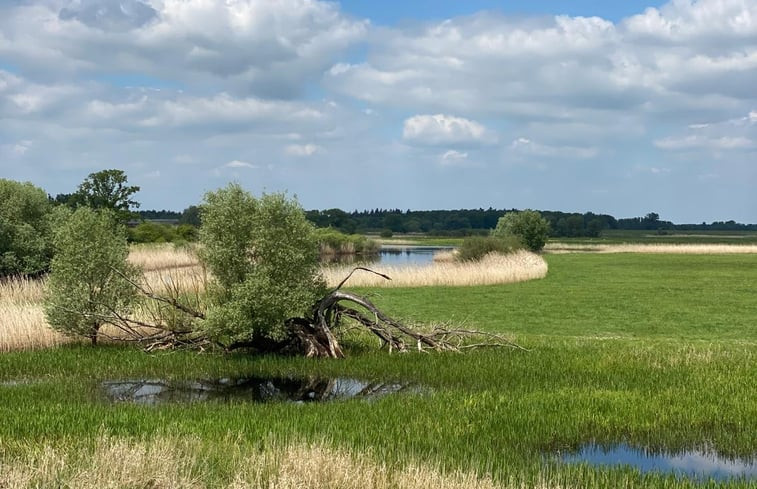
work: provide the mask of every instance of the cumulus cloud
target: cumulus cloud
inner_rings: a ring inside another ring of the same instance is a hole
[[[314,144],[293,144],[285,147],[285,153],[291,156],[304,157],[312,156],[312,155],[321,150],[321,148]]]
[[[69,76],[73,73],[136,73],[187,84],[210,83],[228,90],[266,96],[291,97],[297,95],[306,83],[315,79],[347,48],[366,35],[368,22],[346,18],[334,3],[303,0],[287,0],[272,2],[265,0],[230,0],[222,2],[199,0],[51,0],[46,2],[12,3],[0,8],[0,55],[29,71],[44,73],[49,77]]]
[[[555,146],[537,143],[527,138],[521,137],[512,141],[509,148],[512,152],[522,155],[544,157],[568,159],[585,159],[594,158],[598,153],[598,149],[593,147]]]
[[[224,167],[229,168],[236,168],[234,169],[243,168],[248,168],[252,169],[257,168],[257,166],[251,163],[243,161],[237,160],[233,160],[228,162],[224,165]]]
[[[734,119],[689,125],[682,134],[658,139],[654,141],[654,145],[660,149],[673,151],[706,150],[717,152],[724,151],[738,151],[749,150],[757,148],[757,127],[755,127],[753,114],[751,111],[748,115]]]
[[[440,156],[440,161],[442,165],[449,166],[454,166],[463,164],[467,162],[468,156],[468,152],[462,152],[455,150],[448,150]]]
[[[383,30],[379,36],[381,42],[374,43],[368,61],[335,65],[326,75],[325,82],[336,91],[370,102],[450,113],[504,117],[510,120],[580,122],[602,119],[608,114],[673,115],[679,119],[729,116],[742,109],[744,100],[757,101],[753,87],[757,82],[757,4],[738,0],[701,0],[697,2],[676,1],[659,10],[653,9],[623,22],[614,23],[595,17],[514,18],[488,13],[459,17],[419,27]]]
[[[403,128],[403,139],[407,142],[424,145],[445,145],[456,144],[469,145],[486,144],[494,142],[495,138],[494,134],[478,122],[460,117],[441,114],[433,115],[416,115],[405,120]]]

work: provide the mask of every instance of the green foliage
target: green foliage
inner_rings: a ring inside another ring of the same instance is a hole
[[[225,188],[206,194],[203,207],[200,240],[203,246],[201,256],[219,282],[211,292],[214,304],[210,309],[204,326],[211,337],[222,342],[260,338],[282,340],[286,336],[285,319],[304,315],[323,292],[324,285],[319,270],[319,254],[313,226],[305,218],[304,212],[298,203],[282,194],[265,194],[258,200],[236,184],[231,184]]]
[[[120,314],[128,312],[136,297],[136,290],[119,273],[135,281],[139,271],[127,262],[129,251],[125,231],[110,211],[96,211],[84,206],[72,212],[62,208],[58,210],[60,223],[55,227],[54,238],[55,253],[51,266],[52,270],[47,283],[45,303],[45,313],[49,324],[55,329],[69,335],[89,337],[94,345],[100,327],[116,312]]]
[[[90,174],[79,186],[77,192],[67,201],[76,207],[85,206],[95,209],[108,209],[113,211],[119,221],[125,223],[134,216],[130,208],[137,208],[141,205],[136,201],[131,199],[132,195],[140,190],[140,187],[127,185],[127,176],[122,170],[114,169],[108,169]]]
[[[488,254],[493,252],[506,254],[523,247],[519,239],[511,236],[504,237],[482,236],[473,236],[464,239],[458,250],[457,259],[460,261],[478,261]]]
[[[35,274],[47,270],[52,253],[50,222],[50,215],[52,208],[45,191],[29,183],[22,183],[0,178],[0,277],[18,274]]]
[[[201,224],[200,216],[201,210],[198,206],[192,205],[183,211],[179,219],[179,224],[187,224],[198,228]]]
[[[548,221],[541,217],[539,212],[531,210],[525,210],[520,212],[510,212],[501,217],[492,233],[493,237],[516,237],[520,238],[525,246],[532,251],[537,252],[543,248],[549,234],[549,225]]]
[[[343,253],[347,254],[354,253],[377,253],[379,246],[376,242],[358,234],[345,234],[333,228],[319,228],[315,229],[315,236],[320,248],[321,252],[326,253],[340,254]]]
[[[391,229],[385,228],[380,231],[380,237],[383,238],[390,238],[393,236],[393,232]]]
[[[176,226],[169,224],[158,223],[146,221],[128,230],[128,235],[129,241],[136,243],[163,243],[170,242],[179,243],[197,241],[198,231],[194,226],[187,224],[183,224]]]

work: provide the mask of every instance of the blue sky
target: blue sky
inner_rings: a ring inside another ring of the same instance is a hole
[[[467,15],[482,11],[495,11],[516,16],[550,16],[559,15],[582,16],[597,16],[610,20],[617,21],[631,15],[641,13],[646,7],[659,7],[664,2],[655,2],[631,0],[613,1],[580,0],[562,1],[505,1],[471,0],[467,1],[453,0],[392,1],[380,2],[368,0],[350,0],[340,2],[344,11],[358,17],[369,18],[374,24],[389,26],[395,25],[400,22],[439,20]]]
[[[528,208],[640,216],[652,211],[678,223],[723,220],[757,223],[757,0],[675,0],[671,2],[553,2],[431,1],[403,2],[278,0],[16,0],[0,2],[0,178],[30,181],[54,194],[72,191],[90,172],[120,167],[141,190],[137,197],[145,208],[181,209],[200,202],[204,193],[236,180],[254,193],[280,191],[296,194],[305,208],[370,209]]]

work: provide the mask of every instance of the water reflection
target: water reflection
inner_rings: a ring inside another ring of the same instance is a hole
[[[123,402],[147,405],[217,401],[224,402],[254,402],[258,403],[277,402],[322,402],[354,398],[365,399],[373,399],[390,394],[406,391],[414,391],[418,388],[410,383],[365,382],[360,380],[344,378],[275,378],[247,377],[209,380],[172,381],[163,379],[105,381],[102,386],[106,399],[112,402]]]
[[[361,265],[380,264],[386,266],[416,266],[429,265],[433,263],[434,255],[439,252],[453,250],[453,247],[435,246],[417,246],[383,245],[377,254],[365,255],[326,255],[321,258],[325,263],[340,264],[350,264]]]
[[[724,458],[712,452],[693,450],[673,454],[656,452],[632,447],[626,444],[619,444],[611,446],[602,446],[594,444],[589,444],[576,453],[564,455],[561,460],[567,463],[579,463],[584,462],[592,465],[605,466],[619,465],[637,468],[642,472],[658,472],[669,473],[694,479],[705,479],[709,478],[720,480],[741,477],[748,479],[757,478],[757,459],[747,460]]]

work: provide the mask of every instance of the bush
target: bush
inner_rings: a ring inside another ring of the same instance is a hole
[[[345,254],[378,253],[379,246],[376,242],[358,234],[345,234],[333,228],[319,228],[315,229],[315,236],[322,254]]]
[[[492,236],[501,238],[512,237],[516,237],[520,239],[526,247],[532,251],[537,252],[544,248],[549,232],[549,224],[547,220],[541,217],[539,212],[531,210],[526,210],[521,212],[510,212],[506,214],[499,219],[496,227],[492,232]]]
[[[487,236],[473,236],[464,239],[458,250],[457,259],[460,261],[478,261],[490,253],[499,253],[506,254],[522,248],[522,244],[517,238],[509,237],[502,238]]]
[[[22,183],[0,178],[0,277],[19,274],[28,275],[37,274],[48,270],[52,252],[51,213],[52,207],[45,191],[29,183]]]
[[[129,250],[124,227],[116,222],[117,216],[109,211],[97,211],[83,206],[72,213],[63,208],[59,209],[61,223],[55,227],[54,240],[55,254],[51,264],[51,273],[47,283],[45,303],[45,313],[49,324],[55,329],[68,335],[88,337],[95,345],[100,327],[116,314],[126,314],[136,298],[136,290],[119,273],[136,282],[138,270],[127,262]]]
[[[313,226],[306,220],[304,211],[296,201],[287,199],[283,194],[265,194],[258,200],[236,184],[231,184],[225,188],[206,194],[202,212],[202,226],[200,230],[201,257],[219,282],[210,292],[213,305],[209,309],[204,326],[209,336],[222,343],[237,341],[282,340],[287,336],[284,320],[305,315],[326,289],[320,274],[318,247]]]

